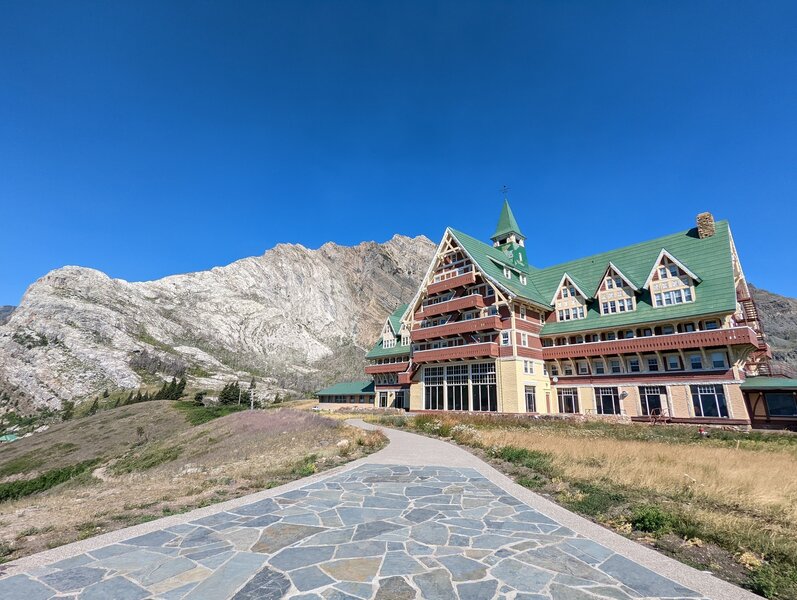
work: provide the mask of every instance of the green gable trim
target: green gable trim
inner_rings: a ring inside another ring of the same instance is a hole
[[[366,358],[370,359],[373,358],[379,358],[397,356],[409,355],[411,347],[408,345],[403,347],[399,342],[394,347],[386,349],[382,347],[382,340],[380,339],[370,351],[366,354]]]
[[[786,390],[797,391],[797,379],[793,379],[782,377],[777,377],[757,376],[747,378],[740,386],[742,390],[746,391],[769,390]]]
[[[394,311],[388,318],[391,327],[395,335],[399,335],[401,324],[401,319],[408,308],[408,304],[403,304],[398,306]]]
[[[344,382],[338,383],[318,391],[315,393],[319,396],[350,395],[374,395],[374,383],[370,380],[361,380],[363,381]]]
[[[532,275],[535,284],[548,298],[552,298],[564,273],[578,278],[589,289],[597,289],[608,265],[612,263],[633,281],[646,281],[663,248],[703,279],[695,287],[695,301],[691,303],[655,308],[648,290],[637,296],[637,311],[601,316],[596,301],[591,304],[585,319],[547,323],[540,334],[544,336],[590,330],[620,327],[703,316],[729,314],[736,311],[736,298],[728,221],[717,221],[713,237],[698,239],[696,228],[590,257],[535,271]]]
[[[521,232],[518,224],[513,214],[507,199],[505,199],[497,225],[495,232],[491,237],[494,241],[498,238],[504,237],[511,233],[515,233],[524,238],[526,237]]]

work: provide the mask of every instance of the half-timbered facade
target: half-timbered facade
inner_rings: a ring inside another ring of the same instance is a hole
[[[388,317],[379,341],[368,354],[366,372],[374,377],[376,406],[433,411],[465,411],[544,414],[562,413],[623,416],[642,420],[749,425],[752,410],[742,390],[755,390],[755,376],[768,376],[770,355],[727,223],[704,213],[698,216],[697,228],[544,269],[529,265],[525,238],[506,201],[490,245],[458,231],[447,229],[414,299]]]

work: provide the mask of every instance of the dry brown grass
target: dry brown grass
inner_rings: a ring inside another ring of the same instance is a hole
[[[381,433],[366,433],[318,415],[287,409],[235,413],[195,427],[188,425],[185,416],[168,401],[140,404],[113,410],[59,426],[51,432],[23,440],[10,457],[0,457],[0,468],[11,459],[25,459],[33,450],[50,455],[52,447],[62,447],[68,438],[77,446],[53,462],[69,464],[89,458],[102,458],[92,475],[86,474],[43,493],[0,504],[0,542],[14,549],[3,558],[10,560],[52,547],[154,518],[210,504],[274,486],[357,458],[382,446],[387,441]],[[141,465],[174,455],[163,450],[179,449],[178,456],[149,468]],[[49,460],[35,471],[24,474],[25,478],[50,467]],[[338,442],[349,440],[348,449],[342,452]],[[130,415],[122,419],[113,419],[113,413]],[[117,470],[120,464],[127,464],[129,472]],[[145,427],[143,439],[135,429]]]

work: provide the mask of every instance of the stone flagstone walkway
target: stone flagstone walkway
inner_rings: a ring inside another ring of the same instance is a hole
[[[644,566],[622,547],[613,550],[534,508],[515,495],[478,470],[460,464],[475,461],[489,467],[471,455],[451,457],[453,466],[372,463],[381,455],[392,456],[384,450],[328,477],[315,477],[303,487],[229,502],[178,523],[174,519],[128,530],[134,537],[116,531],[113,543],[96,543],[79,552],[57,549],[64,558],[53,562],[30,557],[17,562],[12,574],[0,580],[0,599],[34,600],[54,598],[139,600],[145,598],[198,600],[300,598],[304,600],[420,599],[433,600],[544,600],[745,598],[753,595],[684,566],[684,577],[679,583]],[[418,451],[431,442],[464,452],[445,443],[389,430],[392,443],[400,443],[392,457],[407,450],[406,442],[414,442]]]

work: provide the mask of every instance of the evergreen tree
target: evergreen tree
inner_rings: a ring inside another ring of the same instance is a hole
[[[142,402],[143,398],[140,388],[137,392],[137,393],[133,400],[133,403],[138,403]]]
[[[176,378],[173,377],[171,381],[165,390],[165,395],[164,393],[163,399],[174,399],[176,393],[177,387],[177,383]]]
[[[183,396],[187,383],[184,375],[180,380],[176,387],[175,395],[171,398],[174,400],[179,400]]]
[[[161,399],[165,399],[167,394],[167,383],[164,381],[163,385],[153,398],[153,399],[157,400]]]
[[[96,414],[99,408],[99,399],[100,398],[96,397],[95,398],[89,409],[87,414],[90,416]]]
[[[75,404],[73,401],[65,400],[62,405],[61,416],[63,421],[67,421],[73,419],[74,413]]]
[[[123,404],[125,405],[130,404],[132,403],[134,398],[134,394],[132,390],[131,390],[127,398],[124,402]]]

